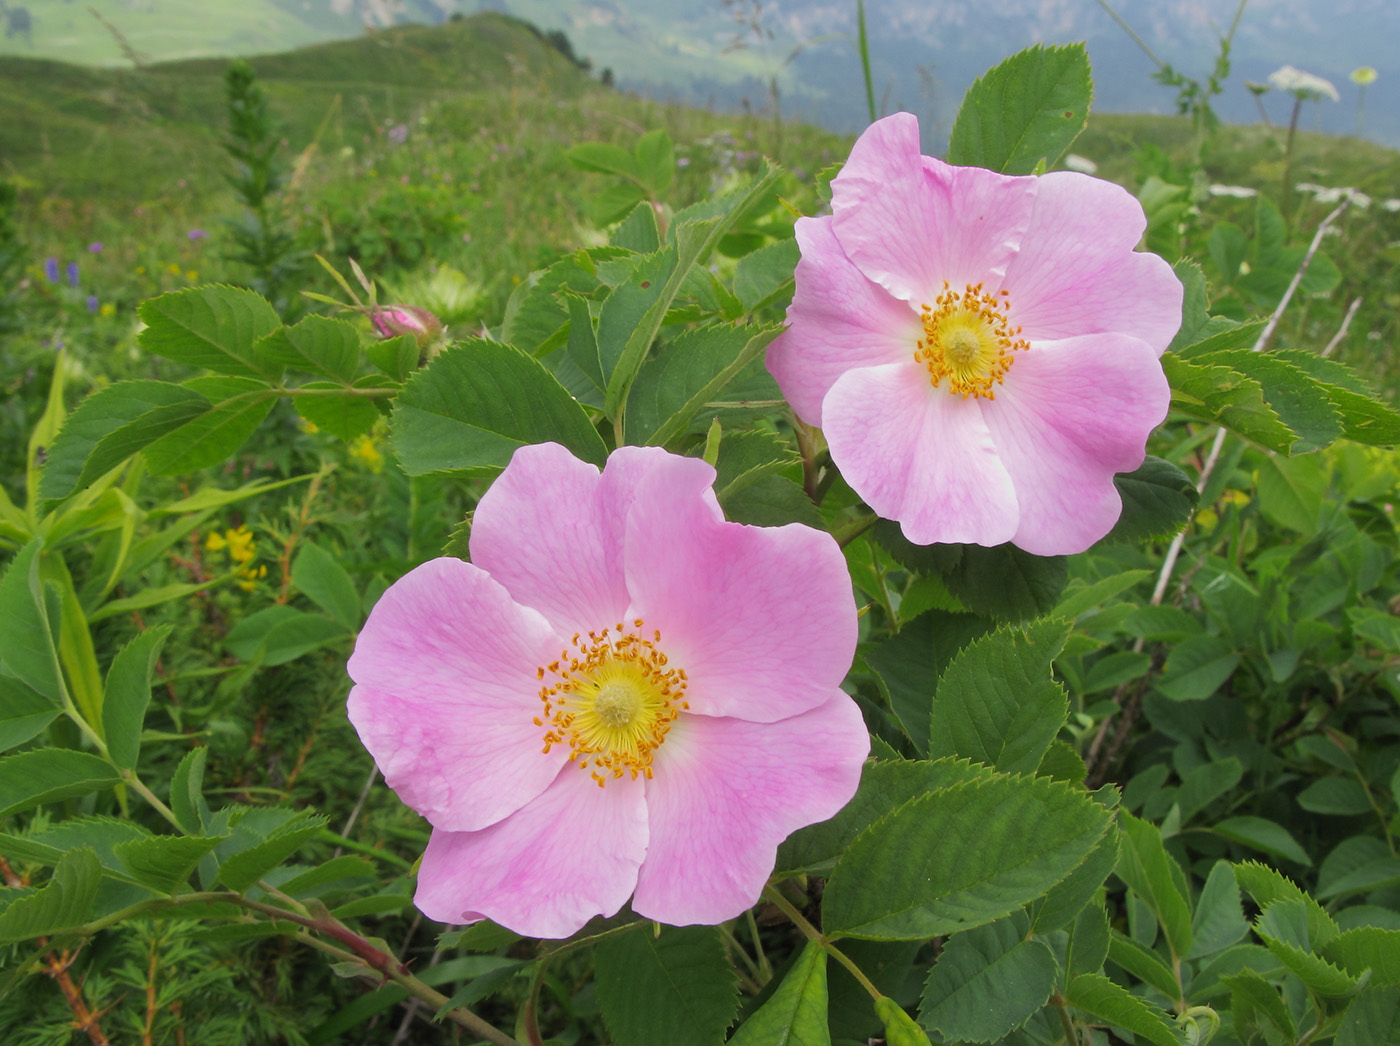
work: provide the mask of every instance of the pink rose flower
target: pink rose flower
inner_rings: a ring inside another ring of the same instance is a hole
[[[637,914],[669,924],[719,923],[753,906],[774,866],[777,844],[794,829],[833,816],[853,796],[870,743],[859,709],[838,687],[853,660],[857,635],[856,608],[844,558],[831,536],[799,524],[763,529],[726,522],[711,488],[715,473],[706,463],[653,448],[624,447],[613,453],[601,474],[556,444],[521,447],[473,513],[469,563],[442,557],[413,570],[385,592],[367,620],[350,661],[349,717],[392,788],[434,826],[418,875],[415,903],[430,918],[451,924],[489,918],[527,936],[568,937],[594,916],[615,914],[630,897]]]
[[[1181,323],[1182,285],[1162,258],[1133,251],[1146,225],[1141,205],[1121,187],[1070,171],[1020,178],[953,166],[920,154],[917,118],[900,112],[867,128],[832,186],[832,216],[799,219],[795,232],[801,251],[787,331],[768,348],[767,364],[799,418],[824,430],[833,460],[851,487],[881,516],[896,520],[914,543],[961,542],[992,546],[1009,541],[1037,555],[1084,551],[1113,527],[1123,508],[1112,477],[1142,465],[1147,436],[1166,416],[1171,392],[1158,360]]]
[[[442,323],[427,309],[409,305],[388,305],[372,309],[368,314],[372,324],[382,340],[404,335],[413,336],[421,345],[434,339],[442,330]]]

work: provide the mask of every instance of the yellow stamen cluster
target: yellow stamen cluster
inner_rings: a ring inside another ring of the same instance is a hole
[[[544,684],[538,692],[545,709],[533,722],[545,729],[543,752],[548,753],[555,744],[569,744],[571,761],[589,771],[600,787],[629,773],[634,780],[639,776],[652,778],[652,758],[679,713],[689,707],[684,698],[687,682],[684,669],[669,668],[667,656],[660,650],[660,632],[643,633],[644,620],[637,618],[629,629],[620,621],[613,628],[572,637],[572,650],[562,651],[559,659],[537,669],[537,676]]]
[[[1020,337],[1021,327],[1010,324],[1008,292],[1002,289],[997,295],[983,289],[983,284],[967,285],[964,292],[952,291],[945,280],[943,291],[932,305],[922,304],[923,338],[918,340],[914,358],[927,367],[933,385],[938,388],[946,377],[949,392],[962,396],[995,399],[994,385],[1000,385],[1014,362],[1013,352],[1029,348],[1028,342]]]

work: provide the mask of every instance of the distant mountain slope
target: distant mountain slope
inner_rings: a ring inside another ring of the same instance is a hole
[[[362,33],[362,21],[347,14],[338,14],[323,0],[304,5],[298,0],[10,0],[0,21],[7,29],[0,41],[0,54],[48,58],[91,65],[118,66],[130,64],[122,46],[108,27],[115,28],[142,61],[153,62],[216,55],[251,54],[284,50]],[[28,30],[16,30],[16,12],[26,12]]]
[[[621,85],[726,105],[768,105],[770,80],[776,78],[784,111],[835,129],[854,131],[865,124],[867,110],[856,42],[856,0],[500,0],[489,2],[539,25],[562,28],[596,67],[611,67]],[[1112,112],[1171,112],[1174,92],[1151,81],[1154,65],[1095,0],[865,0],[876,95],[884,111],[906,107],[940,128],[925,145],[945,141],[959,101],[974,78],[1008,54],[1034,43],[1086,40],[1095,66],[1097,109]],[[1356,128],[1357,89],[1347,75],[1361,64],[1376,67],[1381,76],[1366,92],[1365,130],[1370,138],[1400,145],[1400,3],[1395,0],[1249,0],[1235,38],[1232,73],[1216,109],[1229,121],[1257,122],[1260,114],[1244,80],[1262,81],[1276,68],[1288,63],[1333,80],[1343,100],[1310,106],[1303,127],[1345,134]],[[1198,79],[1207,75],[1215,59],[1217,34],[1227,31],[1238,0],[1109,0],[1163,61]],[[1291,101],[1276,94],[1265,99],[1274,122],[1287,122]]]
[[[0,58],[0,174],[21,172],[51,193],[151,197],[177,178],[198,188],[201,180],[219,181],[209,159],[221,157],[220,143],[225,123],[223,75],[228,59],[204,59],[160,64],[137,70],[95,69],[42,59]],[[603,89],[528,26],[512,18],[488,14],[438,27],[408,26],[251,59],[292,142],[307,143],[326,125],[328,146],[355,143],[425,101],[486,87],[506,91],[515,83],[567,95]]]
[[[100,65],[126,65],[122,47],[90,8],[149,60],[285,51],[311,42],[352,37],[398,22],[434,23],[480,10],[502,11],[568,34],[577,53],[611,70],[620,86],[702,105],[770,107],[775,84],[783,111],[844,132],[861,128],[867,111],[856,48],[855,0],[24,0],[6,5],[12,29],[16,11],[23,11],[31,28],[0,37],[0,52]],[[929,148],[945,140],[959,100],[974,78],[1005,55],[1035,42],[1087,41],[1095,65],[1098,109],[1113,112],[1170,112],[1174,92],[1151,81],[1154,66],[1095,0],[866,0],[876,91],[884,109],[909,108],[924,117]],[[1244,80],[1262,81],[1280,65],[1293,64],[1333,80],[1343,100],[1310,106],[1303,126],[1335,133],[1355,132],[1357,88],[1347,77],[1356,66],[1374,65],[1381,76],[1366,92],[1366,136],[1400,146],[1400,3],[1395,0],[1249,0],[1235,42],[1232,74],[1217,108],[1228,121],[1255,122],[1260,116]],[[1216,33],[1228,27],[1238,0],[1111,0],[1163,60],[1200,79],[1214,61]],[[1265,99],[1273,121],[1287,122],[1290,101],[1275,94]]]

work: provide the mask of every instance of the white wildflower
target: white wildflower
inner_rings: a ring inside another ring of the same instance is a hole
[[[1216,197],[1249,198],[1257,195],[1258,191],[1253,188],[1244,186],[1217,184],[1209,185],[1209,192],[1211,196]]]
[[[1292,94],[1299,99],[1317,99],[1328,98],[1334,101],[1341,100],[1338,91],[1330,81],[1298,69],[1290,65],[1285,65],[1269,75],[1268,81],[1273,87]]]

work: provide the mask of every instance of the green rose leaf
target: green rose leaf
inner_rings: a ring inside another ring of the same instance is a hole
[[[610,937],[599,943],[596,953],[597,991],[604,1021],[617,1046],[651,1046],[664,1042],[671,1046],[710,1046],[721,1041],[738,1008],[737,986],[718,931],[710,926],[662,927],[658,936],[648,924],[631,932]]]
[[[91,914],[101,877],[101,867],[96,854],[91,848],[79,848],[66,853],[59,861],[48,883],[34,892],[16,898],[0,911],[0,944],[8,944],[43,936],[50,936],[83,923]]]
[[[141,380],[118,382],[90,394],[69,416],[49,449],[40,490],[45,499],[57,499],[91,483],[161,437],[208,411],[211,405],[207,398],[192,389],[166,382]]]
[[[909,801],[864,831],[838,861],[823,899],[824,927],[830,934],[880,939],[911,939],[931,937],[995,921],[1022,907],[1068,876],[1097,845],[1110,824],[1110,814],[1081,790],[1043,778],[1029,779],[998,775],[957,784]]]
[[[1006,626],[973,642],[954,658],[940,677],[931,713],[929,756],[954,756],[965,757],[1009,773],[1033,773],[1068,715],[1068,700],[1063,686],[1052,678],[1051,663],[1063,648],[1072,628],[1068,622],[1047,619],[1034,621],[1021,628]]]
[[[349,322],[311,314],[292,326],[279,328],[262,339],[255,347],[260,355],[283,366],[320,374],[343,385],[353,382],[360,359],[359,331]]]
[[[950,138],[948,162],[965,166],[976,166],[1011,175],[1030,175],[1042,161],[1052,165],[1085,128],[1093,90],[1089,59],[1083,43],[1059,47],[1033,46],[1005,60],[976,81],[963,100]]]
[[[826,952],[817,942],[809,942],[788,971],[777,991],[743,1024],[729,1041],[728,1046],[832,1046],[827,1016],[828,1002]]]
[[[1160,458],[1148,456],[1140,467],[1131,473],[1120,473],[1113,478],[1123,504],[1122,515],[1104,540],[1111,542],[1144,542],[1168,537],[1174,534],[1189,521],[1199,499],[1194,483],[1180,468]]]
[[[94,755],[69,749],[39,748],[11,755],[0,760],[0,812],[0,816],[19,813],[45,803],[81,796],[116,783],[118,779],[117,771],[107,762]]]
[[[401,464],[411,476],[438,471],[495,472],[506,466],[517,447],[533,443],[558,442],[582,459],[603,466],[607,456],[606,448],[585,411],[540,363],[509,345],[477,339],[444,350],[404,386],[395,403],[392,423],[392,446]]]
[[[162,647],[171,630],[171,625],[162,625],[143,632],[119,651],[112,663],[106,679],[102,708],[103,729],[110,756],[117,765],[125,769],[135,769],[140,747],[140,736],[146,710],[149,703],[153,671]]]
[[[283,365],[265,355],[256,343],[279,326],[279,321],[269,302],[250,291],[218,285],[175,291],[143,302],[138,311],[146,326],[138,336],[143,350],[186,364],[228,375],[275,382],[281,375]]]
[[[1028,939],[1029,921],[1022,912],[992,923],[953,935],[946,943],[924,986],[919,1019],[924,1028],[949,1040],[982,1043],[996,1042],[1026,1022],[1048,999],[1055,985],[1059,969],[1053,953],[1044,941]]]

